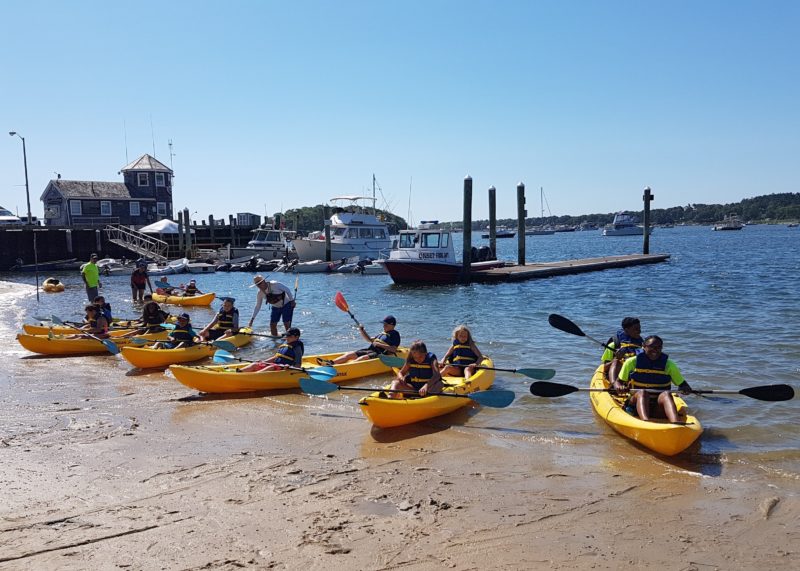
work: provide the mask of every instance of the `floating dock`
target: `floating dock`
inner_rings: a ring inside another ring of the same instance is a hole
[[[670,254],[633,254],[593,258],[577,259],[553,262],[529,263],[525,265],[508,265],[503,267],[471,273],[470,282],[486,282],[490,283],[510,281],[517,281],[605,270],[665,262],[670,258]]]

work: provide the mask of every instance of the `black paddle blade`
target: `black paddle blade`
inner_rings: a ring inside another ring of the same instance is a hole
[[[795,395],[794,389],[790,385],[784,384],[777,384],[775,385],[769,385],[746,388],[739,391],[740,394],[759,400],[766,401],[785,401],[793,399]]]
[[[530,391],[533,395],[543,397],[558,397],[567,395],[580,390],[578,387],[557,383],[542,381],[538,381],[531,384]]]
[[[578,336],[585,336],[585,333],[574,323],[570,320],[558,314],[550,314],[548,318],[548,323],[553,327],[562,331]]]

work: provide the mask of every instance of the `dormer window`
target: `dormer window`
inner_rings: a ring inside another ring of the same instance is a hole
[[[155,181],[156,187],[164,187],[166,186],[165,181],[165,174],[163,173],[155,173]]]
[[[141,173],[137,173],[137,185],[141,187],[144,187],[149,186],[149,174],[145,172],[139,172]]]

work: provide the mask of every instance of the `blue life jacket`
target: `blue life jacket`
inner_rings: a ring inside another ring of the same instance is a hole
[[[101,312],[106,319],[109,323],[109,325],[112,321],[112,315],[111,308],[110,304],[106,303],[103,305],[98,307]]]
[[[169,334],[169,337],[173,340],[179,342],[192,342],[195,335],[195,333],[190,324],[185,327],[181,327],[177,325]]]
[[[413,382],[425,382],[431,379],[433,375],[432,363],[436,359],[436,355],[430,352],[426,356],[422,363],[417,363],[410,355],[407,362],[409,368],[409,372],[408,374]]]
[[[279,346],[278,351],[274,356],[278,358],[273,362],[280,365],[288,365],[295,366],[297,362],[301,359],[304,353],[304,346],[302,341],[298,340],[293,343],[284,343]]]
[[[622,349],[624,354],[623,360],[624,359],[634,356],[637,350],[641,349],[643,345],[643,340],[641,337],[635,338],[631,337],[621,328],[616,334],[614,339],[615,347],[618,350]]]
[[[645,353],[641,350],[636,353],[636,365],[634,370],[630,375],[630,386],[633,388],[643,388],[661,390],[669,390],[671,387],[672,379],[665,371],[668,358],[668,354],[662,353],[656,361],[649,359]]]
[[[450,359],[453,364],[468,365],[477,362],[477,355],[471,348],[471,344],[462,344],[456,339],[454,339],[452,345],[453,350]]]
[[[379,354],[386,354],[388,350],[374,345],[374,341],[379,341],[395,347],[400,345],[400,334],[395,330],[388,332],[384,332],[373,338],[373,342],[370,346],[370,349]]]
[[[225,330],[233,328],[235,318],[238,317],[238,309],[234,307],[228,314],[224,309],[220,309],[217,322],[214,327],[214,329],[220,329]]]

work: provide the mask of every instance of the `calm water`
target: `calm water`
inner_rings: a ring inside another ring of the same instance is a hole
[[[444,354],[454,325],[467,322],[483,351],[495,359],[497,366],[556,368],[556,381],[586,386],[599,358],[600,348],[587,340],[552,329],[547,322],[548,313],[559,313],[575,321],[587,334],[602,340],[614,333],[624,315],[640,316],[644,333],[663,336],[667,351],[696,389],[736,389],[763,384],[788,383],[800,390],[800,285],[800,230],[779,226],[751,226],[739,232],[714,232],[706,226],[657,230],[651,238],[651,252],[673,254],[669,263],[507,284],[436,287],[402,287],[393,285],[388,276],[369,276],[312,274],[300,276],[295,324],[301,328],[308,353],[356,348],[363,345],[349,317],[331,302],[335,292],[341,289],[358,319],[375,335],[384,314],[394,314],[405,343],[421,337],[435,353]],[[778,478],[800,479],[800,400],[773,404],[736,396],[728,398],[688,398],[690,407],[706,428],[700,443],[673,462],[678,466],[717,476],[727,471],[745,476],[765,473]],[[602,460],[639,452],[593,416],[585,393],[549,400],[529,395],[530,379],[500,374],[496,385],[517,391],[518,399],[507,409],[480,409],[451,419],[455,430],[474,431],[492,445],[516,447],[532,455],[542,446],[574,450],[574,457]],[[33,314],[58,315],[63,319],[80,319],[84,295],[78,274],[54,274],[69,285],[64,294],[43,294],[38,305],[33,294],[6,291],[0,314],[0,337],[5,340],[2,351],[12,376],[2,378],[3,390],[20,390],[14,372],[24,375],[30,361],[12,336]],[[641,237],[605,238],[595,231],[527,237],[527,260],[544,261],[640,252]],[[236,296],[245,323],[252,310],[255,294],[248,286],[253,274],[219,274],[197,277],[201,290]],[[103,279],[103,291],[119,316],[133,315],[127,276]],[[51,359],[52,367],[94,367],[106,356],[87,359]],[[498,240],[499,257],[516,261],[516,239]],[[271,350],[274,344],[264,340],[245,350],[243,356],[255,356]],[[210,309],[192,309],[194,323],[201,326],[214,315]],[[108,383],[122,382],[127,367],[120,361],[110,372]],[[33,283],[33,276],[5,274],[2,280]],[[269,277],[294,286],[294,274],[273,274]],[[267,330],[267,316],[262,309],[256,328]],[[170,276],[171,284],[187,280],[187,276]]]

